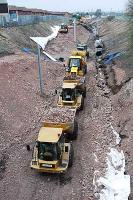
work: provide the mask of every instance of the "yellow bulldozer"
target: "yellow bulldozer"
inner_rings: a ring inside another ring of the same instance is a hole
[[[84,106],[84,97],[86,97],[86,90],[85,81],[85,77],[75,76],[71,75],[69,76],[70,75],[66,76],[65,77],[63,81],[62,89],[60,94],[59,97],[57,104],[60,107],[67,107],[73,109],[79,110],[83,110]]]
[[[87,72],[87,63],[85,62],[84,55],[83,56],[84,52],[81,53],[81,51],[79,55],[74,55],[74,53],[73,51],[73,55],[69,57],[68,63],[66,69],[66,75],[72,74],[74,73],[80,76],[84,76]]]
[[[63,173],[67,171],[67,169],[73,165],[73,161],[74,151],[73,149],[71,140],[77,138],[78,129],[78,125],[76,121],[75,120],[75,116],[76,110],[53,108],[48,110],[45,121],[44,121],[39,133],[37,140],[33,149],[32,159],[31,164],[31,168],[39,172],[54,173]],[[27,146],[27,150],[30,150],[30,146],[28,144]]]
[[[64,24],[61,24],[59,31],[61,33],[68,33],[68,26]]]

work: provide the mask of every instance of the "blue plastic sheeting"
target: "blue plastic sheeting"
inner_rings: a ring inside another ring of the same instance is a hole
[[[117,52],[113,53],[110,53],[105,56],[104,60],[104,64],[109,64],[115,59],[119,57],[124,53],[121,52]]]
[[[22,51],[24,51],[26,53],[30,53],[30,49],[28,48],[23,48]]]

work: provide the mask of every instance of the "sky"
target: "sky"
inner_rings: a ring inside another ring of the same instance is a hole
[[[126,4],[128,0],[8,0],[8,3],[11,5],[22,6],[30,8],[40,8],[45,10],[60,11],[72,11],[70,12],[79,11],[86,11],[97,10],[95,9],[100,8],[104,11],[109,11],[113,10],[116,11],[120,10],[125,10]]]

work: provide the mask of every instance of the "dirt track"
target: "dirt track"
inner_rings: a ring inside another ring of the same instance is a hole
[[[93,162],[92,154],[90,146],[91,144],[91,132],[84,128],[84,120],[90,113],[90,106],[86,106],[85,110],[82,114],[82,118],[78,115],[80,127],[78,140],[74,142],[75,154],[75,160],[73,168],[69,170],[66,176],[38,174],[30,169],[29,166],[31,158],[31,153],[26,152],[25,144],[35,140],[38,131],[41,124],[41,120],[43,120],[43,110],[52,104],[56,104],[55,100],[54,90],[61,85],[64,73],[64,67],[60,64],[54,64],[50,62],[45,65],[45,63],[43,64],[44,74],[44,83],[45,95],[44,99],[39,97],[36,63],[36,58],[32,55],[26,55],[18,52],[19,55],[7,57],[1,59],[0,68],[1,74],[0,78],[2,83],[0,86],[1,94],[1,119],[0,117],[1,125],[1,148],[2,152],[1,163],[3,170],[1,170],[0,199],[4,200],[11,199],[9,200],[36,199],[47,199],[45,200],[54,199],[85,199],[92,196]],[[70,30],[69,35],[60,35],[53,41],[49,43],[48,50],[55,52],[55,47],[58,55],[68,55],[74,46],[73,39],[73,30]],[[80,27],[78,31],[78,39],[83,42],[88,39],[89,35],[87,31]],[[89,86],[89,79],[91,72],[87,76],[87,81]],[[86,102],[89,102],[89,93],[86,98]]]
[[[105,95],[105,91],[98,88],[95,74],[94,60],[93,58],[88,61],[88,72],[86,76],[87,90],[87,95],[85,101],[85,109],[77,115],[79,126],[79,134],[78,139],[74,143],[75,157],[73,167],[64,175],[56,175],[40,174],[33,171],[29,167],[32,154],[26,151],[25,145],[35,140],[43,118],[44,110],[51,106],[55,106],[57,98],[54,92],[57,87],[61,86],[64,73],[64,68],[62,64],[54,64],[50,62],[46,63],[42,61],[43,67],[44,86],[45,94],[44,98],[39,96],[39,87],[37,77],[36,57],[31,54],[24,54],[20,52],[15,56],[5,57],[0,60],[0,89],[1,96],[0,97],[0,135],[1,133],[0,142],[1,143],[0,150],[1,155],[0,168],[0,200],[33,200],[37,199],[48,200],[95,200],[93,183],[94,171],[99,170],[98,176],[105,173],[106,160],[105,160],[108,150],[109,144],[114,142],[115,139],[109,126],[110,121],[116,129],[115,117],[119,112],[115,113],[114,107],[117,96],[113,97]],[[73,30],[71,29],[67,35],[60,35],[54,40],[50,42],[47,48],[48,52],[57,57],[67,57],[74,46],[73,37]],[[91,35],[83,27],[78,27],[78,40],[82,42],[92,41]],[[95,162],[97,156],[99,162]],[[98,191],[95,187],[96,194]],[[111,117],[113,114],[114,120]]]

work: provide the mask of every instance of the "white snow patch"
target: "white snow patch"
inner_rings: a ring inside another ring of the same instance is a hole
[[[99,176],[99,171],[98,170],[94,171],[94,173],[93,184],[95,188],[96,191],[97,187],[97,183],[96,185],[97,181],[97,177]]]
[[[96,154],[94,153],[95,162],[98,162],[98,159]]]
[[[118,133],[114,130],[113,126],[111,124],[111,128],[113,132],[113,133],[116,137],[116,144],[119,144],[121,140],[121,138],[120,138]]]
[[[46,52],[44,51],[42,52],[51,60],[55,62],[58,61],[54,58],[52,57],[54,56],[52,56]]]
[[[125,170],[125,159],[123,151],[119,152],[117,149],[109,147],[110,153],[107,154],[107,170],[105,176],[98,179],[98,177],[96,177],[97,173],[97,171],[94,172],[94,176],[93,183],[95,187],[96,191],[97,189],[97,187],[102,186],[103,188],[100,193],[100,200],[128,200],[128,198],[130,194],[130,176],[124,174]],[[110,124],[113,133],[116,137],[116,145],[118,145],[119,144],[121,140],[118,133],[114,130],[113,126]],[[95,160],[96,162],[96,157]],[[95,154],[94,155],[95,157]]]
[[[53,26],[55,27],[51,27],[53,33],[50,35],[46,37],[30,37],[32,40],[41,46],[44,51],[44,49],[45,47],[49,41],[57,37],[58,33],[60,27],[58,26]]]
[[[128,175],[124,175],[125,169],[125,158],[123,152],[123,151],[119,152],[116,149],[112,148],[108,154],[107,161],[107,166],[108,164],[106,175],[105,173],[105,177],[102,178],[102,177],[97,181],[99,186],[101,185],[105,187],[101,191],[100,196],[100,200],[128,200],[128,197],[130,193],[130,176]]]

